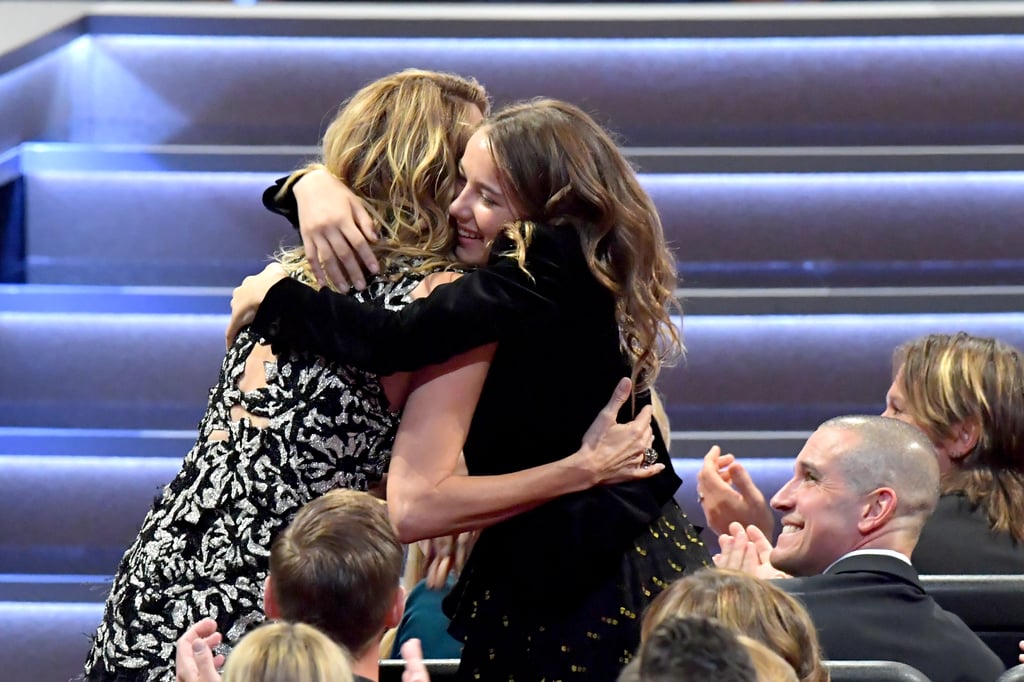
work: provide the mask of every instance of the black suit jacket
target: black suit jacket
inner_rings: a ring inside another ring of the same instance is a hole
[[[840,560],[822,575],[778,581],[778,585],[801,600],[806,606],[817,629],[826,658],[834,660],[876,659],[902,662],[917,668],[935,682],[993,682],[1005,669],[1000,660],[957,616],[942,609],[924,590],[913,567],[894,557],[881,555],[859,555]]]
[[[990,529],[986,512],[972,505],[963,494],[947,494],[940,497],[936,510],[926,523],[912,557],[914,565],[920,574],[1024,574],[1024,545],[1015,542],[1008,532],[997,532]]]

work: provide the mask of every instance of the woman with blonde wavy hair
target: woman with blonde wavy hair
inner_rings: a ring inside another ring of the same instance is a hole
[[[227,661],[220,682],[353,682],[354,678],[347,653],[327,636],[310,625],[280,622],[261,626],[243,637]]]
[[[408,373],[379,376],[302,353],[274,352],[254,330],[245,329],[230,343],[194,446],[186,455],[181,469],[144,519],[140,533],[120,563],[85,669],[86,680],[172,680],[174,643],[189,625],[208,616],[215,618],[227,649],[263,619],[262,587],[268,571],[270,542],[302,505],[334,488],[380,489],[399,426],[400,410],[420,378]],[[471,132],[488,108],[485,93],[478,84],[452,75],[407,70],[365,86],[346,103],[324,136],[322,165],[345,180],[380,222],[381,238],[374,247],[383,267],[367,289],[351,299],[370,309],[398,309],[450,279],[452,237],[446,222],[448,205],[458,190],[456,164]],[[647,441],[642,428],[616,427],[620,440],[603,442],[545,472],[565,475],[548,477],[557,491],[597,484],[607,477],[618,478]],[[299,250],[285,253],[277,267],[299,286],[313,285],[307,261]],[[528,502],[535,491],[514,479],[501,484],[513,492],[507,504]]]
[[[726,569],[707,569],[696,572],[673,583],[652,602],[642,619],[641,638],[645,639],[660,622],[671,616],[701,616],[716,619],[734,630],[766,645],[768,649],[780,655],[796,672],[800,682],[827,682],[829,674],[822,661],[822,654],[816,630],[805,608],[797,599],[771,583],[740,572]]]
[[[488,264],[399,311],[378,311],[327,291],[316,292],[269,270],[244,282],[233,300],[234,315],[241,320],[262,300],[252,324],[279,349],[298,348],[380,373],[429,367],[409,398],[394,449],[388,484],[389,511],[403,541],[468,530],[482,531],[444,607],[453,620],[448,631],[464,642],[459,679],[549,679],[610,680],[630,660],[639,641],[639,614],[662,588],[688,571],[710,563],[710,557],[672,497],[679,484],[660,430],[643,454],[650,477],[551,496],[546,504],[536,504],[552,490],[548,476],[528,479],[538,498],[514,508],[503,503],[512,492],[499,481],[552,462],[593,439],[592,417],[611,388],[635,389],[633,400],[619,411],[619,419],[650,418],[650,389],[663,363],[683,351],[677,330],[668,313],[674,301],[675,265],[654,206],[610,136],[579,108],[554,100],[540,100],[508,107],[483,123],[470,139],[460,163],[463,189],[450,208],[460,258],[488,258]],[[470,476],[452,476],[462,449]]]

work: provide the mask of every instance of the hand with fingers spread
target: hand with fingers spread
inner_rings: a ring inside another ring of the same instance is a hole
[[[712,557],[717,567],[740,571],[764,579],[784,578],[791,577],[775,568],[770,562],[770,555],[773,548],[770,541],[757,526],[752,525],[745,527],[737,521],[729,524],[729,532],[719,536],[720,553]]]
[[[231,305],[231,316],[225,336],[226,340],[226,346],[230,348],[241,329],[252,322],[260,305],[271,287],[279,281],[288,276],[287,272],[280,263],[274,262],[267,265],[261,273],[247,277],[243,281],[241,285],[233,290]]]
[[[628,378],[622,378],[616,387],[609,401],[584,435],[581,448],[573,456],[594,478],[595,484],[609,484],[653,476],[662,471],[666,465],[656,462],[656,454],[652,447],[654,440],[652,424],[652,409],[650,405],[644,407],[633,420],[625,424],[618,424],[617,419],[619,411],[631,394],[632,384]]]
[[[191,626],[177,641],[175,661],[176,673],[176,682],[220,682],[221,676],[216,670],[224,664],[224,655],[214,655],[213,649],[220,644],[222,638],[217,629],[217,622],[211,618],[206,618]]]
[[[775,518],[762,493],[753,482],[745,468],[730,454],[722,454],[717,444],[709,450],[697,475],[698,499],[703,509],[708,526],[717,533],[724,533],[732,522],[738,522],[743,525],[755,525],[770,538],[774,532]]]
[[[373,219],[357,196],[339,179],[322,166],[306,173],[292,185],[298,211],[299,227],[305,253],[313,273],[322,287],[331,281],[340,292],[347,292],[350,286],[362,291],[366,285],[365,271],[375,275],[380,269],[370,245],[378,240]]]
[[[413,638],[404,643],[401,647],[400,651],[402,658],[405,662],[406,666],[402,676],[402,682],[430,682],[430,678],[424,662],[421,643],[419,639]]]

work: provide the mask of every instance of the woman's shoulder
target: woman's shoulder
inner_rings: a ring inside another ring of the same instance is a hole
[[[410,293],[413,298],[420,298],[428,296],[439,286],[453,282],[462,276],[463,272],[456,270],[442,270],[432,272],[426,275]]]
[[[525,249],[517,248],[516,240],[507,233],[498,237],[492,247],[489,267],[501,264],[505,267],[519,268],[534,275],[548,271],[552,266],[557,270],[567,269],[571,272],[587,266],[578,232],[570,225],[555,225],[536,223],[529,223],[509,229],[519,230],[520,244],[525,245]]]
[[[450,281],[444,268],[426,266],[424,259],[402,256],[389,258],[384,268],[369,280],[366,290],[354,294],[360,302],[368,303],[393,301],[410,295],[427,280],[431,280],[431,287],[436,286],[443,282]]]
[[[952,523],[963,524],[978,524],[987,528],[987,517],[979,506],[970,502],[966,495],[960,492],[947,492],[940,495],[935,510],[928,520],[929,525],[933,528]]]
[[[530,247],[570,249],[576,251],[581,250],[579,232],[572,225],[556,225],[544,223],[535,223]]]
[[[917,546],[913,549],[912,560],[919,573],[927,574],[1003,574],[1024,572],[1024,545],[1015,542],[1009,532],[991,530],[986,514],[981,508],[973,504],[962,493],[950,492],[940,496],[937,508],[924,525]]]

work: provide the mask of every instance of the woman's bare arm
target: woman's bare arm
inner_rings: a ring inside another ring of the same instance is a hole
[[[479,529],[527,511],[557,497],[599,485],[655,476],[665,467],[660,464],[642,468],[643,452],[653,441],[650,407],[644,408],[631,423],[615,424],[617,413],[630,394],[631,384],[624,378],[583,439],[580,449],[564,459],[509,474],[490,476],[462,476],[456,472],[458,460],[495,346],[489,345],[474,349],[445,363],[417,371],[394,446],[388,482],[388,500],[392,521],[404,543],[456,532]]]

